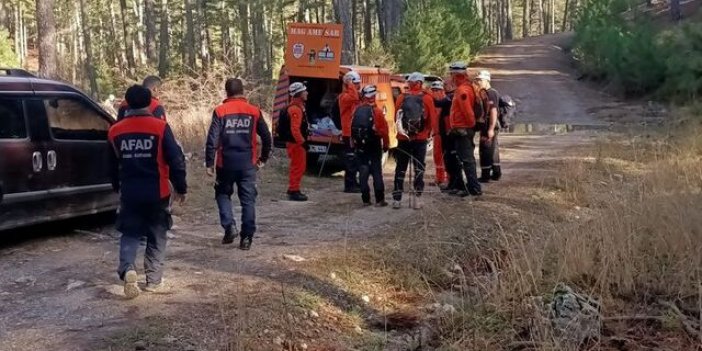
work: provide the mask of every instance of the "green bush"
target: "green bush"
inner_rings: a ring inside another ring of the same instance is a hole
[[[579,12],[576,26],[575,53],[581,64],[581,69],[591,77],[617,84],[628,94],[658,93],[665,98],[674,99],[687,99],[697,97],[702,90],[702,23],[693,21],[681,26],[675,26],[663,31],[653,26],[650,18],[636,13],[628,13],[628,19],[622,12],[629,7],[626,0],[591,0]]]
[[[13,48],[13,44],[12,40],[10,40],[8,32],[5,30],[0,30],[0,67],[18,67],[19,63],[17,57],[14,52]]]
[[[444,72],[447,62],[459,60],[468,60],[484,47],[487,39],[485,33],[484,24],[478,15],[473,0],[435,0],[419,1],[411,1],[398,35],[394,39],[391,49],[397,60],[398,68],[403,72],[418,71],[435,73],[440,74]]]

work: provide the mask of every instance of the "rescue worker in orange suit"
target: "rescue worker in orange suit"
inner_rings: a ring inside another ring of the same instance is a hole
[[[124,118],[111,127],[108,133],[108,139],[112,149],[110,160],[112,167],[112,182],[114,190],[120,193],[120,209],[117,229],[121,232],[118,274],[124,283],[124,293],[127,298],[136,298],[141,291],[137,284],[136,258],[142,237],[146,237],[144,264],[146,279],[145,291],[158,292],[163,289],[163,268],[167,239],[167,231],[170,221],[169,203],[171,196],[182,205],[187,191],[185,159],[182,150],[166,122],[155,118],[151,114],[149,108],[151,97],[150,91],[142,86],[134,85],[126,91],[126,100],[129,107],[125,112]],[[173,184],[175,195],[170,192],[169,181]]]
[[[307,146],[306,142],[307,140],[309,127],[306,113],[305,104],[307,100],[308,94],[306,86],[303,83],[297,82],[289,85],[289,93],[291,97],[290,105],[286,108],[290,119],[292,141],[286,143],[287,154],[290,160],[288,196],[289,200],[294,201],[303,202],[308,200],[308,196],[301,192],[301,185],[303,176],[306,169]]]
[[[415,71],[408,78],[409,90],[399,96],[396,105],[396,110],[401,112],[396,116],[398,125],[398,146],[395,153],[396,165],[393,193],[393,209],[400,209],[402,196],[404,191],[404,182],[408,167],[411,162],[414,172],[413,191],[417,198],[414,204],[414,209],[422,209],[420,198],[424,189],[424,177],[428,138],[432,130],[431,123],[436,120],[436,110],[432,96],[423,91],[424,75]],[[417,113],[416,117],[410,116]]]
[[[389,205],[385,200],[385,187],[383,177],[382,161],[383,153],[388,151],[390,143],[389,136],[389,130],[384,112],[376,104],[377,87],[373,85],[366,85],[362,91],[363,101],[354,111],[351,128],[352,141],[359,163],[360,183],[363,205],[368,206],[372,205],[369,184],[369,177],[373,176],[373,185],[375,197],[375,205],[380,208]]]
[[[452,103],[450,115],[450,132],[455,138],[455,145],[458,158],[466,179],[466,185],[456,194],[462,197],[470,195],[474,196],[478,196],[482,195],[481,185],[478,181],[477,176],[476,163],[474,154],[475,150],[475,146],[474,142],[476,121],[474,109],[476,98],[472,84],[468,76],[467,64],[462,62],[457,62],[450,65],[449,69],[453,82],[456,87]]]
[[[361,102],[359,93],[361,86],[361,77],[359,73],[354,71],[349,71],[343,78],[344,90],[339,97],[339,109],[341,117],[342,131],[342,139],[344,146],[345,176],[344,181],[344,193],[356,193],[360,192],[360,187],[358,179],[359,167],[354,150],[351,144],[351,123],[354,111]]]
[[[142,86],[150,90],[151,94],[151,101],[148,107],[149,111],[152,116],[156,117],[165,121],[167,120],[166,113],[164,108],[159,101],[158,96],[160,89],[162,85],[162,79],[156,76],[147,76],[144,80]],[[125,113],[129,107],[126,99],[119,105],[117,119],[119,121],[125,117]]]
[[[447,186],[447,176],[444,163],[444,158],[443,137],[441,131],[444,130],[443,126],[443,122],[441,119],[441,108],[436,105],[436,113],[434,121],[432,121],[433,147],[433,158],[436,170],[436,183],[443,191]],[[432,82],[430,87],[433,100],[434,98],[435,103],[446,98],[443,82],[438,80],[433,82]]]
[[[487,71],[480,71],[476,79],[476,83],[479,88],[479,95],[483,102],[485,108],[483,122],[478,124],[477,128],[480,132],[480,140],[479,151],[481,171],[481,175],[479,179],[480,183],[488,183],[492,180],[497,181],[501,178],[501,170],[499,150],[498,135],[499,130],[498,119],[499,94],[495,89],[491,87],[491,74]]]
[[[241,217],[242,221],[239,246],[240,250],[250,250],[256,230],[256,214],[255,209],[257,193],[256,181],[257,173],[266,163],[270,155],[272,144],[272,137],[259,108],[249,103],[245,97],[243,83],[240,79],[231,78],[225,82],[227,99],[214,110],[205,148],[207,173],[210,177],[216,176],[215,188],[215,196],[219,211],[220,223],[224,230],[223,245],[232,244],[236,238],[231,197],[236,184],[237,193],[242,209]],[[258,136],[261,140],[261,156],[258,155]]]

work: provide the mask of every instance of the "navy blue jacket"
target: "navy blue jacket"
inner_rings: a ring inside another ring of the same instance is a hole
[[[187,194],[186,169],[185,159],[181,148],[167,123],[143,111],[134,115],[127,114],[125,118],[111,127],[108,134],[108,139],[113,151],[111,161],[113,166],[112,181],[115,191],[121,191],[121,201],[129,203],[155,203],[168,198],[170,194],[169,179],[178,194]]]
[[[244,97],[228,98],[214,110],[206,144],[206,167],[210,168],[215,166],[221,169],[237,171],[254,168],[258,161],[266,162],[270,155],[272,144],[272,137],[267,125],[263,119],[259,108],[248,103]],[[257,134],[261,139],[261,155],[258,157],[258,143]]]

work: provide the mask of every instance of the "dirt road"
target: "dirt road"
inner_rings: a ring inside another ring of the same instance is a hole
[[[305,180],[312,201],[303,205],[282,201],[285,183],[283,153],[278,153],[279,159],[262,172],[258,212],[259,232],[252,251],[244,252],[220,245],[221,236],[210,185],[196,161],[192,162],[190,203],[177,211],[176,226],[169,248],[166,278],[173,290],[163,295],[144,295],[135,300],[125,302],[114,270],[118,253],[118,234],[109,226],[76,232],[51,226],[41,226],[39,235],[27,240],[0,244],[0,345],[1,351],[105,349],[109,336],[139,327],[144,319],[163,316],[179,319],[195,318],[193,311],[207,308],[224,297],[239,297],[234,301],[256,300],[256,296],[275,285],[323,283],[294,271],[294,262],[282,257],[294,254],[310,260],[327,250],[338,250],[382,234],[383,230],[417,215],[413,210],[369,209],[361,207],[360,196],[341,194],[341,178],[309,178]],[[512,95],[519,104],[517,134],[502,136],[505,181],[486,188],[486,202],[492,193],[508,194],[510,187],[520,183],[537,182],[546,170],[534,165],[558,159],[561,151],[579,143],[587,143],[599,127],[608,123],[598,116],[619,106],[603,94],[592,90],[576,80],[567,57],[559,47],[568,39],[563,36],[549,36],[512,43],[489,49],[482,58],[481,65],[493,70],[495,87],[503,93]],[[427,207],[447,199],[432,186],[425,199]],[[386,171],[386,188],[390,188],[391,166]],[[556,123],[586,126],[583,131]],[[456,202],[457,206],[471,206],[471,200]],[[250,313],[256,314],[254,304]]]

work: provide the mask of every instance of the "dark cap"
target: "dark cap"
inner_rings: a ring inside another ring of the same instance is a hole
[[[151,94],[150,90],[140,85],[134,85],[126,90],[125,98],[130,109],[141,109],[146,108],[150,105],[151,101]]]

